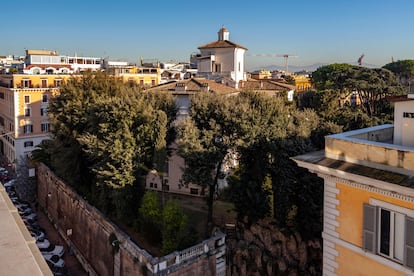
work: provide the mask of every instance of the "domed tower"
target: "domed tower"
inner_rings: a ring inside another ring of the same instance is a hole
[[[219,30],[218,35],[218,40],[221,41],[227,40],[228,42],[229,38],[229,32],[224,26]]]
[[[223,26],[218,32],[218,40],[198,47],[200,53],[197,58],[198,58],[197,66],[198,72],[197,76],[215,80],[229,86],[237,88],[240,81],[246,81],[246,75],[244,71],[244,57],[246,50],[248,49],[229,40],[229,31]]]

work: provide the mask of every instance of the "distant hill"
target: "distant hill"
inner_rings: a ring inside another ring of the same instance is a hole
[[[314,63],[316,64],[299,66],[293,65],[289,65],[289,72],[293,72],[304,71],[312,72],[316,70],[318,68],[332,63]],[[281,71],[285,70],[285,67],[282,65],[268,65],[266,66],[249,68],[248,71],[251,72],[263,70],[268,70],[272,71],[276,70]],[[375,64],[362,63],[362,66],[370,68],[378,68],[382,66],[374,65]],[[354,65],[358,65],[357,62],[349,62],[348,64]]]

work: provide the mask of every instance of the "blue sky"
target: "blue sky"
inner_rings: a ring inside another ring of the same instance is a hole
[[[289,65],[310,65],[316,63],[355,62],[361,54],[365,53],[364,62],[380,66],[398,59],[414,59],[414,0],[308,0],[284,1],[272,0],[268,1],[216,0],[206,1],[172,0],[138,0],[99,1],[77,0],[66,1],[62,0],[20,0],[18,1],[1,1],[0,55],[23,55],[26,49],[47,49],[56,50],[61,54],[106,57],[137,62],[140,57],[148,59],[188,61],[191,53],[198,51],[197,47],[208,42],[217,40],[217,31],[224,25],[230,32],[230,40],[248,48],[248,54],[295,54],[299,57],[289,59]],[[246,56],[246,68],[250,68],[271,65],[284,65],[284,58]]]

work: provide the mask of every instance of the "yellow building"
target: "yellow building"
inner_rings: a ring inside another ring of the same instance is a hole
[[[263,69],[260,71],[250,73],[252,79],[272,79],[272,73],[268,70]]]
[[[118,66],[109,66],[106,70],[107,73],[112,74],[121,78],[124,82],[145,87],[150,87],[158,85],[161,83],[161,72],[160,68],[150,67],[138,67],[134,65],[122,65]]]
[[[6,158],[10,166],[14,166],[20,157],[26,155],[32,151],[42,140],[49,139],[50,124],[47,114],[47,108],[51,97],[58,93],[58,87],[72,75],[38,75],[16,74],[4,74],[0,76],[0,131],[2,132],[0,138],[0,151]]]
[[[324,179],[323,234],[323,275],[414,275],[414,134],[414,95],[410,95],[407,99],[395,103],[394,125],[384,125],[327,136],[325,140],[325,150],[294,157],[298,165],[308,169]]]
[[[299,92],[304,92],[309,91],[312,87],[311,81],[309,77],[301,75],[297,76],[294,76],[296,88],[296,92],[301,93]]]

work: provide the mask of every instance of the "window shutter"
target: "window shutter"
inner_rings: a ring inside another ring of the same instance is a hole
[[[376,233],[377,217],[377,210],[376,206],[368,205],[370,204],[364,204],[363,207],[363,250],[368,251],[374,253],[376,253],[376,249],[377,237]]]
[[[414,218],[406,216],[405,219],[405,236],[404,265],[411,268],[414,268]]]

